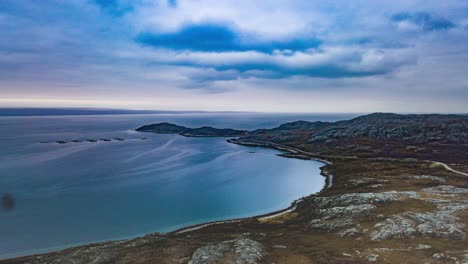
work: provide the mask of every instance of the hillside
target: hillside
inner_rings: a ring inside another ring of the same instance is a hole
[[[272,129],[264,129],[252,131],[240,138],[238,142],[259,142],[266,141],[296,147],[322,155],[340,155],[366,157],[380,157],[433,159],[450,162],[455,161],[468,163],[466,151],[468,140],[468,115],[440,115],[436,114],[420,115],[403,115],[387,113],[374,113],[349,120],[334,122],[316,122],[298,121],[284,124]]]

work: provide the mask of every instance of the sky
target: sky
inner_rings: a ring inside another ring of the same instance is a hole
[[[112,0],[0,0],[0,107],[78,107],[165,110],[196,110],[281,112],[415,112],[468,113],[468,1],[464,0],[367,0],[337,0],[323,1],[301,0]]]

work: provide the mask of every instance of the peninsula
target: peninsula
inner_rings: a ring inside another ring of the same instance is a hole
[[[285,151],[283,155],[290,158],[319,159],[326,161],[321,173],[326,177],[326,187],[319,193],[294,202],[289,209],[266,216],[204,224],[164,234],[156,233],[133,239],[98,243],[72,248],[57,252],[0,261],[1,263],[231,263],[468,263],[466,234],[468,226],[468,115],[404,115],[377,113],[339,122],[314,122],[300,121],[284,124],[276,128],[251,131],[230,130],[224,132],[211,128],[190,129],[166,123],[140,127],[138,131],[161,133],[174,133],[186,136],[230,136],[229,142],[252,146],[276,148]]]

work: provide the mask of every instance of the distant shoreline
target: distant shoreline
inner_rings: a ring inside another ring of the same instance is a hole
[[[221,114],[224,113],[253,113],[255,112],[232,111],[195,111],[197,110],[189,111],[181,111],[159,110],[139,110],[117,109],[98,109],[76,108],[0,108],[0,117],[10,117],[33,116],[58,116],[101,115],[133,115],[156,114],[192,114],[215,113]]]

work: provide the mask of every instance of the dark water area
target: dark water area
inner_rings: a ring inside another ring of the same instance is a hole
[[[225,114],[192,113],[187,114],[65,116],[13,117],[0,117],[0,253],[0,258],[4,258],[52,250],[91,242],[135,237],[150,232],[165,232],[186,226],[205,222],[258,215],[285,208],[295,199],[320,191],[324,184],[324,179],[320,174],[321,162],[289,159],[276,156],[280,151],[268,149],[247,147],[227,143],[225,138],[188,138],[176,135],[162,135],[134,132],[135,128],[145,124],[167,122],[193,127],[208,125],[220,128],[253,129],[274,127],[283,123],[298,120],[319,121],[333,121],[352,118],[354,115],[339,115],[255,114],[247,113]],[[107,141],[90,142],[86,139],[112,139]],[[60,144],[55,141],[66,141],[70,143]]]

